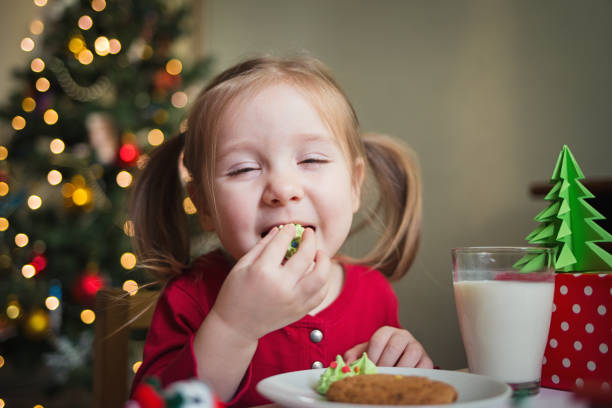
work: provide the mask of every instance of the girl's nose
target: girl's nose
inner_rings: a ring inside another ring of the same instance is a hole
[[[295,202],[299,201],[303,198],[304,192],[302,187],[297,178],[287,173],[279,174],[270,175],[265,189],[263,195],[263,199],[264,203],[270,206],[279,206],[286,205],[291,202]]]

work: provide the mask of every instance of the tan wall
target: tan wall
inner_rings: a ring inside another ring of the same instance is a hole
[[[501,1],[477,0],[392,1],[312,0],[207,0],[202,10],[203,47],[217,59],[217,71],[244,57],[264,52],[284,55],[306,50],[329,64],[353,102],[364,129],[385,132],[407,140],[420,156],[423,174],[425,218],[422,243],[418,259],[409,274],[395,286],[401,302],[401,322],[423,342],[436,364],[448,369],[466,366],[456,319],[451,284],[450,248],[461,245],[523,245],[525,236],[537,225],[532,219],[544,205],[528,197],[528,183],[549,178],[562,144],[569,145],[587,177],[612,176],[612,115],[612,54],[610,50],[612,3],[604,0],[586,2],[541,0]],[[36,9],[30,1],[1,2],[0,7],[0,40],[3,56],[0,60],[0,96],[5,96],[10,88],[9,68],[27,61],[18,46]],[[363,247],[366,241],[350,244],[351,252]]]

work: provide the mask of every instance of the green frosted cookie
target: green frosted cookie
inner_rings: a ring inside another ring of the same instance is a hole
[[[303,233],[304,232],[304,228],[302,225],[298,224],[293,224],[295,228],[295,236],[287,250],[285,256],[286,259],[288,259],[296,253],[301,242]],[[282,228],[283,226],[282,225],[278,228]]]

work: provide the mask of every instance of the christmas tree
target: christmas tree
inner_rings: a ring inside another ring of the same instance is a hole
[[[193,59],[183,65],[178,41],[187,31],[188,4],[184,1],[142,0],[48,0],[34,0],[42,9],[44,18],[34,20],[20,48],[30,56],[28,65],[14,72],[14,90],[0,111],[0,117],[7,124],[0,133],[0,355],[0,367],[11,367],[12,372],[33,374],[40,365],[52,366],[53,380],[59,383],[79,381],[87,385],[90,380],[90,350],[95,313],[92,308],[96,292],[103,287],[121,287],[132,292],[147,279],[136,267],[137,259],[131,251],[130,239],[131,229],[125,209],[133,178],[152,148],[178,133],[183,125],[189,100],[204,79],[210,63],[209,59]]]
[[[542,224],[531,232],[526,239],[532,244],[556,248],[554,267],[559,272],[582,272],[612,270],[612,255],[596,244],[600,242],[612,242],[612,236],[594,221],[606,219],[585,200],[594,197],[579,180],[584,179],[584,175],[568,147],[564,145],[556,164],[551,178],[552,188],[544,198],[552,203],[539,213],[534,219]],[[533,265],[537,265],[540,260],[528,256],[522,259],[515,265],[525,271],[529,271]]]

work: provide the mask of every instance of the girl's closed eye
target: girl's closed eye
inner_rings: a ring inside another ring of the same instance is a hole
[[[251,172],[259,170],[259,166],[253,165],[246,165],[230,169],[226,174],[227,176],[232,177],[239,176]]]
[[[318,156],[310,156],[305,158],[300,161],[299,160],[299,164],[311,167],[319,166],[330,162],[330,160],[326,157],[316,155]]]

